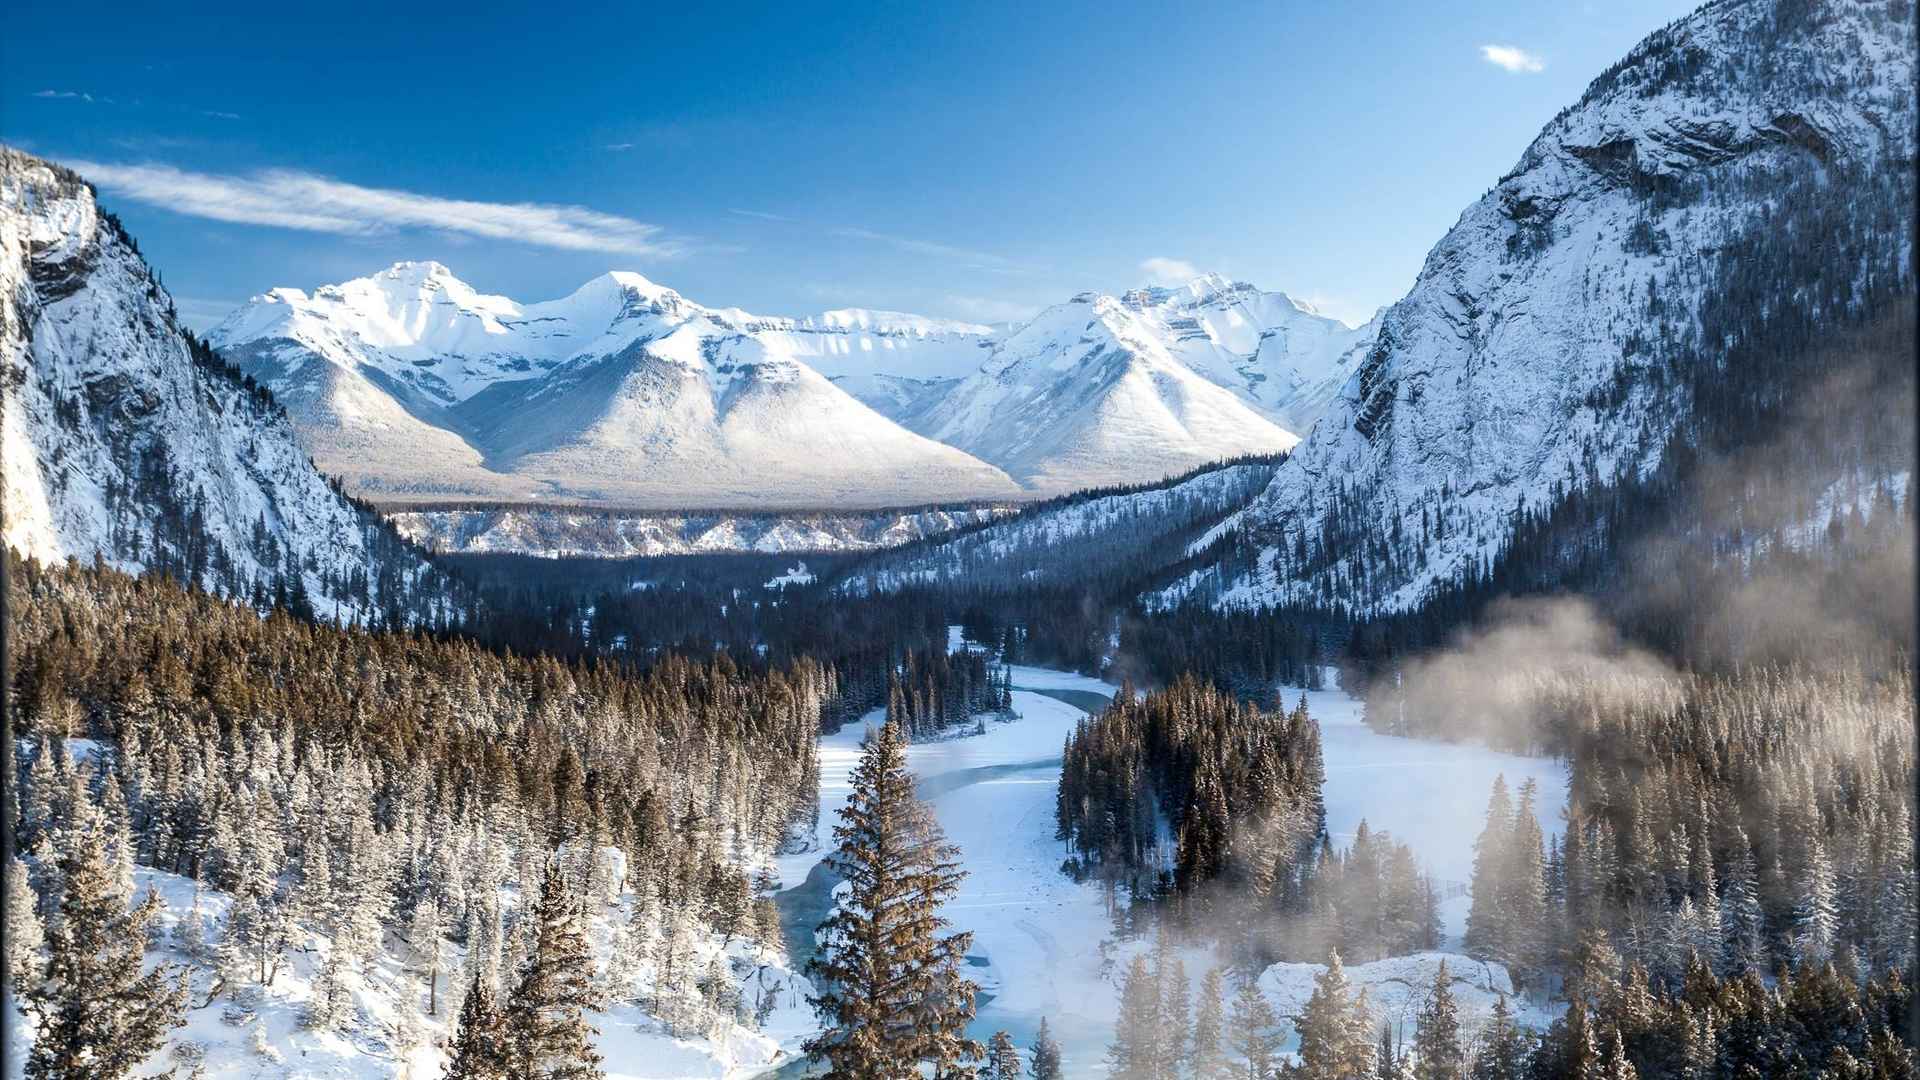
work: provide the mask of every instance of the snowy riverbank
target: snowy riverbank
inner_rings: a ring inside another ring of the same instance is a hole
[[[1119,687],[1086,676],[1043,668],[1013,666],[1015,722],[988,724],[985,735],[914,745],[908,753],[921,790],[961,853],[969,878],[945,912],[956,928],[974,933],[970,973],[988,995],[973,1028],[978,1038],[1004,1027],[1024,1048],[1044,1015],[1060,1042],[1068,1076],[1100,1076],[1116,1016],[1119,972],[1140,943],[1110,944],[1111,928],[1098,888],[1074,883],[1059,871],[1067,849],[1054,838],[1054,805],[1062,743],[1085,712],[1076,703],[1111,697]],[[1322,726],[1329,828],[1337,843],[1347,843],[1361,820],[1414,845],[1431,873],[1444,883],[1467,883],[1491,783],[1501,773],[1514,788],[1528,777],[1539,782],[1542,828],[1557,833],[1566,793],[1565,768],[1557,761],[1498,753],[1481,748],[1380,735],[1361,723],[1361,702],[1337,689],[1308,692],[1309,710]],[[777,860],[781,881],[788,887],[802,884],[831,845],[831,832],[868,724],[880,722],[878,712],[821,740],[821,812],[816,849]],[[1440,953],[1350,967],[1356,985],[1382,983],[1375,1000],[1387,1005],[1410,971],[1436,966]],[[1261,981],[1284,1016],[1292,989],[1311,977],[1316,965],[1275,965]],[[1506,983],[1506,972],[1454,956],[1456,971],[1482,989],[1487,1009]],[[1467,901],[1462,895],[1442,905],[1449,935],[1457,937],[1464,924]],[[1197,974],[1215,962],[1204,948],[1183,951],[1188,970]]]

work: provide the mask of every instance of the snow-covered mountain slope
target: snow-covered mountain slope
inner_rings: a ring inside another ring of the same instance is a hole
[[[1013,511],[1010,503],[969,507],[802,514],[631,514],[547,507],[394,511],[387,518],[402,535],[433,551],[464,553],[522,553],[549,557],[584,556],[613,558],[716,553],[850,552],[891,548],[993,520]]]
[[[1287,451],[1298,438],[1264,417],[1233,392],[1203,376],[1174,355],[1156,308],[1136,306],[1116,297],[1084,294],[1047,310],[1000,342],[983,368],[912,419],[917,430],[996,465],[1034,491],[1054,492],[1159,479],[1223,458]]]
[[[886,592],[923,584],[964,584],[979,587],[1038,583],[1056,586],[1096,576],[1135,574],[1142,578],[1183,558],[1195,536],[1206,534],[1225,516],[1242,506],[1271,480],[1278,463],[1267,459],[1208,469],[1166,484],[1124,490],[1083,492],[1028,506],[1009,516],[876,555],[848,571],[837,587],[850,593]]]
[[[1310,305],[1279,292],[1266,292],[1244,282],[1233,282],[1217,274],[1207,274],[1179,288],[1145,288],[1126,293],[1119,299],[1154,331],[1172,355],[1195,372],[1236,394],[1261,414],[1291,432],[1304,436],[1335,396],[1377,334],[1377,320],[1355,329],[1319,313]]]
[[[117,221],[101,210],[84,178],[29,155],[0,146],[0,467],[7,546],[43,562],[102,559],[123,570],[165,570],[227,595],[261,599],[296,574],[318,613],[355,620],[387,612],[438,577],[419,555],[370,514],[350,503],[313,467],[281,408],[179,329],[170,299]]]
[[[921,423],[924,416],[963,381],[958,378],[928,378],[879,373],[834,376],[833,380],[837,386],[881,414],[912,430]]]
[[[475,291],[438,263],[401,263],[377,275],[315,290],[279,289],[255,298],[214,330],[210,339],[227,357],[282,395],[315,461],[364,495],[385,499],[560,498],[639,508],[881,506],[932,501],[1016,496],[1020,489],[998,469],[899,427],[835,385],[828,375],[863,377],[887,369],[947,378],[977,365],[989,328],[885,312],[845,310],[807,319],[775,319],[701,306],[635,273],[609,272],[559,300],[529,305]]]
[[[363,494],[381,500],[565,499],[631,508],[863,506],[1046,494],[1090,486],[1151,481],[1223,458],[1285,449],[1325,408],[1375,328],[1351,329],[1284,296],[1210,275],[1179,289],[1140,289],[1120,297],[1079,297],[1014,330],[861,308],[790,320],[698,305],[635,273],[609,272],[562,299],[530,305],[478,292],[438,263],[401,263],[372,276],[313,290],[279,288],[255,298],[212,331],[215,347],[285,400],[315,460]]]
[[[1820,243],[1793,233],[1811,219],[1795,207],[1849,208],[1827,218],[1860,279],[1837,287],[1861,295],[1884,266],[1903,266],[1912,203],[1882,196],[1914,169],[1912,8],[1843,0],[1815,5],[1758,0],[1725,0],[1707,5],[1648,38],[1543,130],[1510,173],[1468,209],[1430,254],[1410,294],[1381,315],[1377,339],[1316,428],[1244,516],[1238,549],[1219,567],[1188,574],[1156,597],[1162,604],[1195,598],[1223,606],[1340,600],[1362,611],[1405,610],[1443,584],[1480,573],[1510,536],[1517,516],[1604,481],[1648,475],[1691,406],[1668,365],[1684,354],[1712,363],[1733,323],[1702,324],[1702,306],[1735,285],[1751,291],[1753,270],[1718,257],[1741,244],[1759,244],[1778,304],[1829,304]]]

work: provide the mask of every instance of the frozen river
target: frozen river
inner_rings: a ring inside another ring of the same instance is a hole
[[[1066,846],[1053,838],[1055,794],[1063,742],[1084,713],[1118,688],[1086,676],[1018,665],[1012,669],[1016,722],[989,722],[986,735],[913,745],[908,754],[922,793],[961,852],[969,876],[944,912],[956,928],[974,932],[969,973],[984,991],[973,1033],[981,1039],[1004,1027],[1023,1048],[1045,1015],[1062,1045],[1067,1076],[1101,1075],[1117,1009],[1117,976],[1102,946],[1112,934],[1099,889],[1074,883],[1060,872]],[[1490,785],[1503,772],[1513,788],[1529,776],[1540,783],[1542,827],[1557,833],[1567,785],[1563,766],[1556,761],[1497,753],[1480,748],[1379,735],[1361,724],[1359,702],[1339,690],[1308,692],[1309,711],[1322,726],[1329,829],[1343,845],[1362,819],[1414,845],[1430,873],[1443,882],[1467,882]],[[779,898],[791,948],[798,952],[811,948],[811,928],[824,915],[833,883],[816,869],[825,850],[868,724],[851,724],[820,741],[822,802],[817,849],[778,861],[785,892]],[[1459,934],[1467,903],[1461,896],[1444,905],[1449,934]],[[1187,961],[1196,978],[1205,956],[1195,952]]]

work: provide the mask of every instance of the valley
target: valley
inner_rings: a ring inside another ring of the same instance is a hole
[[[1084,675],[1042,667],[1013,666],[1015,721],[986,720],[986,733],[915,745],[909,754],[920,797],[928,801],[959,850],[969,877],[944,911],[956,930],[974,934],[967,974],[981,986],[984,1002],[969,1031],[984,1042],[995,1030],[1008,1030],[1024,1048],[1044,1016],[1061,1044],[1063,1062],[1070,1076],[1102,1076],[1118,1010],[1119,981],[1126,959],[1148,943],[1118,937],[1099,886],[1075,882],[1060,871],[1069,849],[1053,836],[1060,744],[1095,703],[1111,698],[1119,687]],[[1468,746],[1376,734],[1359,720],[1360,703],[1340,690],[1308,692],[1308,709],[1319,720],[1326,741],[1328,830],[1337,844],[1349,845],[1360,822],[1414,844],[1442,885],[1459,889],[1442,904],[1449,954],[1456,972],[1471,973],[1478,965],[1457,952],[1467,913],[1465,890],[1492,780],[1539,782],[1541,819],[1551,830],[1565,804],[1566,771],[1557,761],[1496,753]],[[812,926],[827,914],[832,879],[818,862],[847,793],[860,742],[881,717],[872,713],[821,739],[821,815],[813,849],[778,859],[781,907],[789,954],[797,963],[812,951]],[[1385,962],[1353,967],[1356,981],[1377,993],[1406,972]],[[1194,975],[1225,961],[1206,947],[1181,950]],[[1496,995],[1482,992],[1464,1010],[1470,1027],[1483,1022]],[[1529,1005],[1527,1022],[1544,1027],[1553,1011]],[[1299,964],[1274,967],[1276,984],[1298,977]],[[1484,976],[1512,990],[1503,969]],[[1421,962],[1430,975],[1439,953]]]
[[[0,591],[4,592],[2,1080],[915,1080],[1901,1080],[1920,1076],[1916,555],[1916,8],[1907,0],[1659,0],[1556,13],[1552,33],[1508,11],[1145,12],[1024,10],[1016,27],[975,10],[554,11],[508,21],[468,4],[370,36],[336,9],[127,20],[25,10],[0,80]]]

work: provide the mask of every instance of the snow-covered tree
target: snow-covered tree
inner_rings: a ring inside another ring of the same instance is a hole
[[[1372,1022],[1362,993],[1356,997],[1338,952],[1331,953],[1328,966],[1316,979],[1314,988],[1297,1025],[1301,1080],[1340,1080],[1367,1075],[1373,1068],[1375,1056]]]
[[[38,901],[29,883],[27,869],[17,857],[9,857],[5,878],[4,923],[7,938],[4,975],[7,980],[7,995],[10,1000],[15,992],[36,985],[43,969],[44,928],[37,911]]]
[[[960,973],[971,934],[940,934],[947,924],[938,908],[956,892],[964,872],[931,811],[917,799],[906,759],[907,736],[896,720],[869,739],[851,779],[851,791],[833,833],[837,847],[828,858],[847,885],[842,903],[820,924],[821,947],[806,969],[821,989],[813,1002],[824,1029],[804,1046],[809,1055],[825,1059],[837,1075],[888,1077],[902,1075],[927,1061],[939,1072],[980,1057],[985,1049],[964,1034],[973,1014],[975,986]]]
[[[1113,1041],[1109,1046],[1106,1056],[1108,1075],[1119,1080],[1158,1080],[1162,1076],[1164,1031],[1161,1025],[1161,1005],[1158,988],[1144,956],[1136,955],[1132,960],[1122,984]]]
[[[130,912],[131,898],[113,860],[107,822],[97,815],[82,815],[80,828],[65,841],[60,851],[61,892],[56,916],[46,928],[47,957],[42,979],[20,986],[20,1003],[35,1031],[25,1066],[26,1080],[121,1080],[159,1048],[171,1030],[183,1022],[185,992],[171,968],[163,964],[143,972],[148,926],[164,905],[153,891]]]
[[[1224,1027],[1222,978],[1220,968],[1209,969],[1201,981],[1186,1069],[1193,1080],[1227,1080],[1230,1073],[1223,1045]]]
[[[1050,1032],[1048,1019],[1043,1016],[1030,1049],[1029,1077],[1033,1080],[1062,1080],[1060,1049]]]
[[[1496,1001],[1491,1017],[1478,1034],[1479,1044],[1473,1060],[1470,1074],[1471,1080],[1521,1080],[1528,1075],[1528,1066],[1533,1048],[1532,1037],[1514,1021],[1507,999],[1503,993]]]
[[[501,1016],[487,982],[476,970],[461,1006],[459,1024],[443,1080],[514,1080],[510,1067]]]
[[[599,1055],[591,1043],[597,1033],[585,1016],[599,1004],[592,991],[592,962],[578,905],[570,893],[567,878],[557,859],[548,862],[536,905],[530,916],[535,927],[534,946],[513,992],[502,1011],[503,1038],[510,1075],[519,1080],[598,1080],[602,1075]]]
[[[1468,1065],[1457,1008],[1451,989],[1451,975],[1446,960],[1441,960],[1433,985],[1417,1016],[1414,1043],[1414,1071],[1419,1080],[1466,1080]]]
[[[1792,939],[1796,965],[1803,968],[1814,968],[1833,957],[1837,934],[1837,904],[1834,872],[1821,839],[1816,835],[1809,839],[1805,868],[1798,886],[1793,914]]]
[[[1275,1075],[1283,1040],[1277,1031],[1278,1019],[1270,1003],[1254,978],[1249,977],[1242,980],[1233,1000],[1228,1019],[1228,1042],[1240,1062],[1234,1075],[1244,1080],[1268,1080]]]
[[[986,1077],[992,1080],[1021,1080],[1023,1073],[1023,1065],[1017,1048],[1010,1034],[1004,1030],[997,1030],[988,1041]]]

